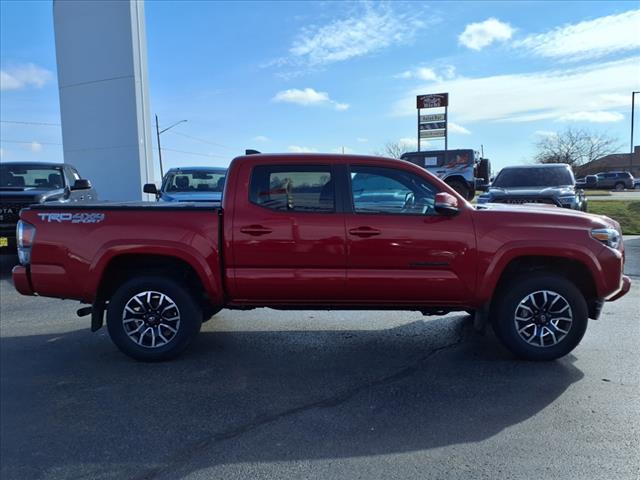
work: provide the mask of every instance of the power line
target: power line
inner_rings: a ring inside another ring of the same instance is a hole
[[[169,132],[176,135],[177,135],[194,140],[202,142],[210,145],[219,147],[224,148],[230,150],[234,150],[234,149],[228,146],[207,140],[179,132],[173,131]]]
[[[225,156],[207,154],[195,152],[191,152],[187,151],[173,149],[162,147],[161,150],[170,152],[186,154],[212,158],[226,159],[229,157],[223,157]]]
[[[0,123],[10,124],[25,125],[47,126],[55,126],[59,127],[62,125],[54,123],[39,122],[17,121],[0,120]]]

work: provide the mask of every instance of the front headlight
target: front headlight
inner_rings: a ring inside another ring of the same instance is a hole
[[[620,234],[616,229],[612,228],[604,228],[600,229],[594,229],[591,231],[591,235],[594,239],[598,240],[609,247],[615,249],[619,247],[621,242],[621,238]]]

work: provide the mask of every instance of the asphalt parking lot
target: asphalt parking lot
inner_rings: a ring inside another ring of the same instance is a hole
[[[18,296],[7,273],[11,263],[3,257],[0,284],[0,476],[4,479],[57,478],[137,479],[166,478],[330,478],[343,479],[511,478],[638,479],[640,472],[640,237],[627,238],[627,271],[635,283],[627,297],[607,305],[600,320],[591,322],[581,345],[569,356],[551,363],[516,362],[491,336],[474,333],[465,315],[432,318],[405,312],[281,312],[265,309],[246,312],[223,311],[206,325],[190,351],[174,362],[158,364],[135,363],[117,351],[104,331],[89,333],[88,320],[75,317],[76,302]]]

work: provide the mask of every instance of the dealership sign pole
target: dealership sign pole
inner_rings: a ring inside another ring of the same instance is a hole
[[[417,102],[418,150],[421,151],[421,138],[444,138],[445,144],[445,153],[448,149],[448,93],[441,93],[437,94],[417,95]],[[431,108],[441,108],[444,107],[444,114],[439,114],[421,115],[421,110]]]

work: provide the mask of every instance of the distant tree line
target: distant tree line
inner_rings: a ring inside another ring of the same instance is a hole
[[[616,152],[621,148],[620,144],[615,138],[603,133],[596,133],[581,129],[566,128],[566,130],[545,136],[536,142],[536,153],[534,159],[537,163],[545,164],[560,163],[568,164],[574,168],[602,157]]]

